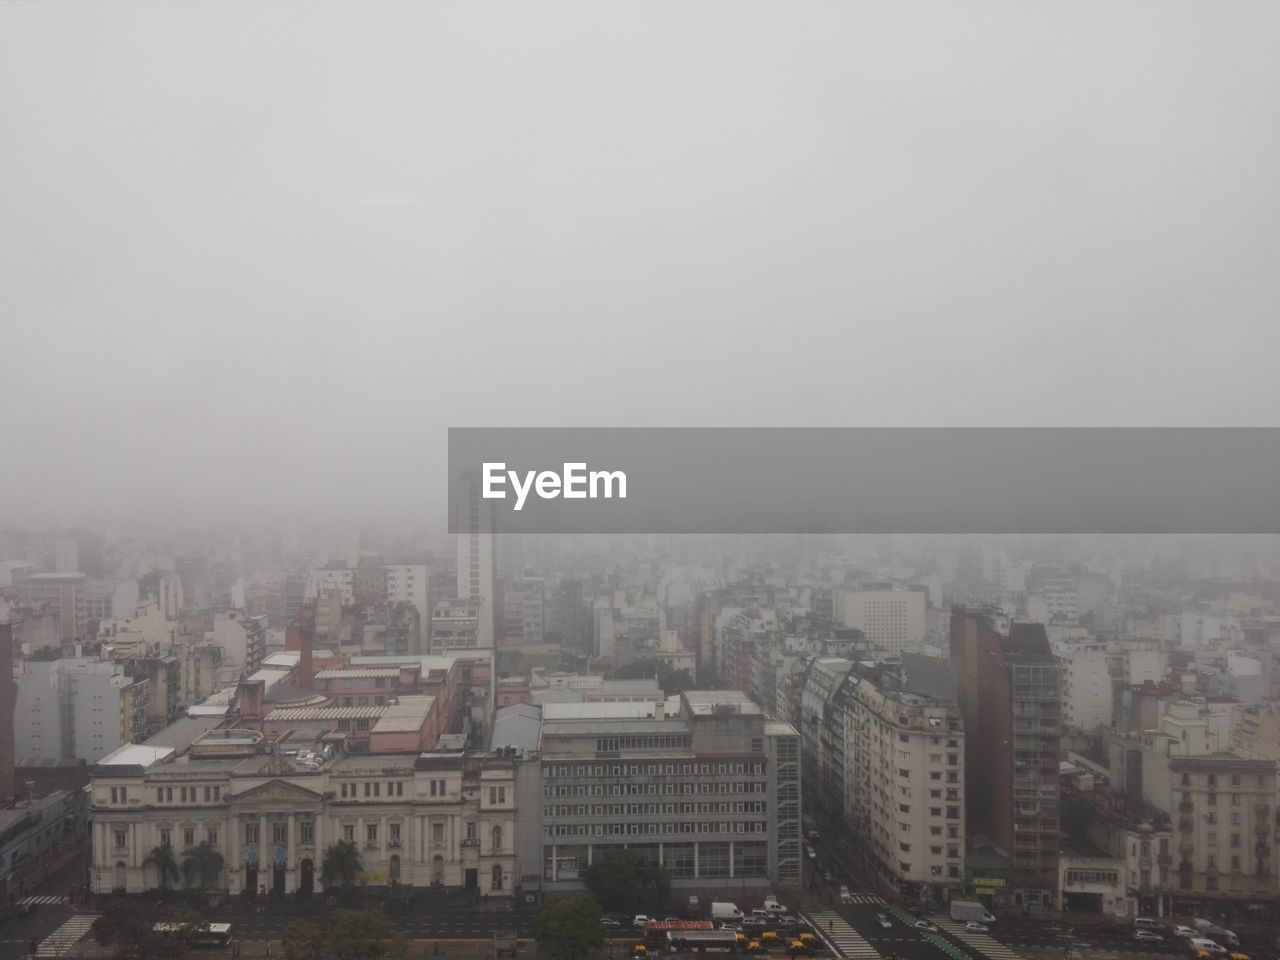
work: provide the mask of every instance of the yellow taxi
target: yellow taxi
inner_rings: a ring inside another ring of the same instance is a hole
[[[736,934],[736,939],[739,944],[747,942],[748,938],[746,934],[739,930]]]
[[[632,956],[639,958],[646,957],[648,952],[645,944],[636,944],[632,950]]]
[[[793,939],[788,946],[788,952],[793,954],[802,953],[808,953],[812,952],[812,945],[801,939]]]
[[[1231,952],[1228,956],[1228,960],[1252,960],[1248,954],[1241,952]]]
[[[763,952],[764,948],[760,941],[755,939],[748,941],[745,947],[745,952],[753,954]]]
[[[766,930],[761,935],[760,940],[766,945],[773,945],[780,942],[779,934],[775,931],[771,930]]]
[[[810,946],[816,945],[818,939],[815,933],[809,932],[801,932],[796,939]]]

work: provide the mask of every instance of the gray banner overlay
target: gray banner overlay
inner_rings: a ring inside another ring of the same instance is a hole
[[[482,530],[503,533],[1280,533],[1280,428],[1077,429],[577,428],[454,428],[449,431],[450,532],[465,532],[478,514]],[[467,494],[479,492],[484,463],[502,463],[522,479],[531,471],[564,474],[565,463],[585,464],[585,471],[625,472],[626,499],[607,498],[601,482],[595,499],[541,499],[532,487],[518,512],[511,480],[500,485],[507,499],[481,499],[474,515]]]

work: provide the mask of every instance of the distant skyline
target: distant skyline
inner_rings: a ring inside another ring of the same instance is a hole
[[[668,3],[634,5],[572,3],[381,5],[230,3],[207,6],[0,3],[0,437],[0,524],[40,525],[90,519],[403,521],[444,528],[445,432],[449,426],[1276,426],[1280,395],[1273,359],[1280,344],[1280,125],[1280,8],[1273,3],[1027,5]]]

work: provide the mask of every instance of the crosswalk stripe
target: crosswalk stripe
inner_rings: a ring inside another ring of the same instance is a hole
[[[985,955],[993,960],[1023,960],[1017,953],[1005,945],[995,940],[987,934],[974,933],[966,930],[963,925],[953,920],[937,919],[934,924],[957,939]]]
[[[98,914],[79,914],[70,918],[38,945],[36,957],[60,957],[86,935],[98,918]]]
[[[66,896],[46,895],[41,896],[30,896],[18,901],[18,906],[37,905],[44,905],[63,904],[68,902]]]
[[[816,911],[805,915],[815,930],[839,951],[841,955],[852,960],[879,960],[880,955],[873,946],[860,935],[838,914],[833,911]]]

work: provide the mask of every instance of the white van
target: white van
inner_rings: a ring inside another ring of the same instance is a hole
[[[743,913],[734,903],[713,901],[711,905],[711,909],[710,913],[712,920],[723,922],[740,922],[743,918]]]
[[[1136,917],[1133,922],[1135,929],[1155,931],[1162,931],[1165,926],[1164,922],[1156,918],[1144,917]]]
[[[1216,956],[1222,956],[1227,954],[1227,950],[1215,941],[1207,939],[1197,938],[1191,938],[1189,941],[1189,947],[1192,953],[1203,952]]]

